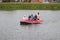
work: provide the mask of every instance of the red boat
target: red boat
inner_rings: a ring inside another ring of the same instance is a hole
[[[21,19],[20,24],[38,24],[43,22],[44,21],[40,19],[38,20],[22,20]]]

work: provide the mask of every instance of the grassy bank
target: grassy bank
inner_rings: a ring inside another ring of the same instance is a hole
[[[0,3],[0,10],[60,10],[60,3],[47,3],[49,4],[45,3],[16,3],[10,2],[12,3]]]

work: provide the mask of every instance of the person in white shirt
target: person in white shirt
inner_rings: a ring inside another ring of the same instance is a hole
[[[23,20],[27,20],[27,18],[25,14],[23,17]]]
[[[40,19],[40,15],[38,11],[37,16],[38,21]]]

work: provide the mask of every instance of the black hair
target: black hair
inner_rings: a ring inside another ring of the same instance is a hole
[[[39,16],[39,11],[38,14]]]

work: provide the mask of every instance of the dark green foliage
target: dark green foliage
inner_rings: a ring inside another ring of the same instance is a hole
[[[46,4],[42,3],[15,3],[11,2],[13,3],[0,3],[0,10],[60,10],[60,3],[50,3],[48,4],[44,3]]]

